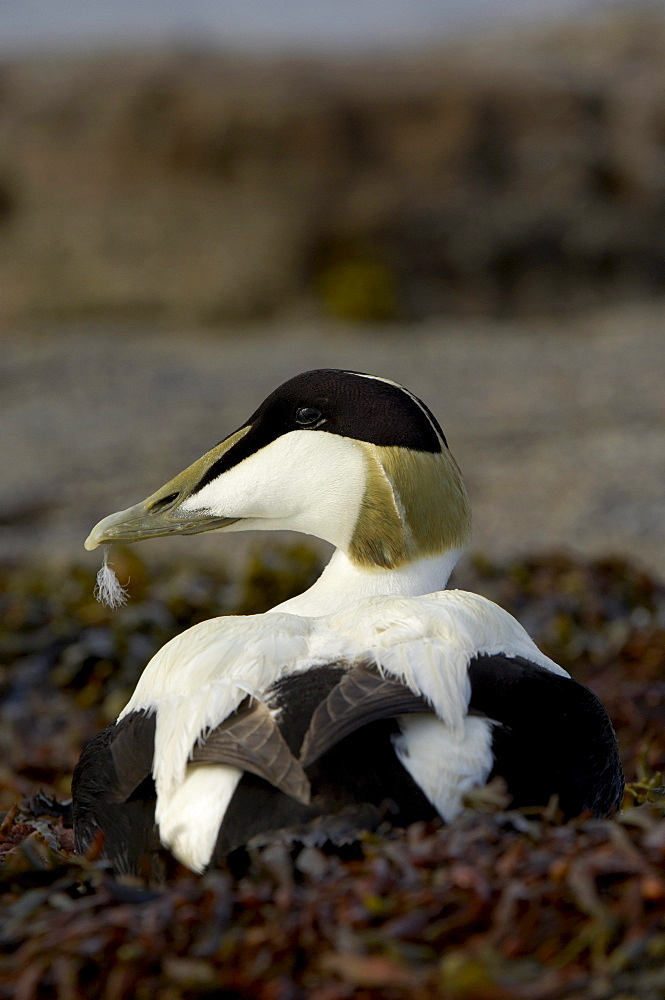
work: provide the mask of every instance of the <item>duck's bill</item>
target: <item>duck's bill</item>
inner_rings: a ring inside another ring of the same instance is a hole
[[[237,522],[240,517],[221,517],[209,514],[204,510],[186,512],[181,510],[183,503],[200,485],[203,478],[214,463],[240,439],[250,429],[246,426],[219,444],[145,500],[131,507],[105,517],[93,528],[84,544],[87,550],[92,550],[103,543],[134,542],[160,536],[181,534],[189,535],[226,527]]]
[[[237,522],[240,518],[223,518],[203,515],[191,516],[178,516],[177,510],[157,513],[148,508],[148,500],[126,509],[110,515],[101,520],[92,530],[84,543],[86,550],[94,550],[99,544],[121,542],[134,542],[159,536],[180,534],[189,535],[225,527]]]

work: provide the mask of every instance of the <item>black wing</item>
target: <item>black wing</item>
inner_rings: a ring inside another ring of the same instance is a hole
[[[432,713],[432,707],[420,696],[414,695],[412,691],[398,680],[383,676],[376,667],[362,663],[345,674],[313,713],[300,750],[300,758],[304,766],[308,766],[318,759],[335,745],[360,728],[371,723],[409,713]]]
[[[336,842],[350,836],[350,832],[375,827],[384,817],[401,826],[422,819],[431,819],[436,812],[398,759],[391,740],[399,731],[395,716],[411,712],[431,712],[431,707],[398,681],[385,678],[369,662],[348,670],[336,662],[282,678],[272,689],[270,702],[277,713],[278,725],[294,756],[299,755],[311,787],[311,802],[309,806],[290,798],[247,770],[238,785],[222,823],[214,856],[216,862],[254,837],[289,827],[292,832],[305,824],[315,823],[311,835]]]
[[[152,774],[156,716],[141,711],[130,714],[95,737],[84,750],[74,772],[72,784],[73,814],[76,850],[85,854],[101,834],[101,856],[110,861],[116,873],[141,873],[158,876],[159,839],[155,821],[156,794]],[[265,780],[269,798],[285,794],[286,802],[285,815],[307,816],[307,812],[293,811],[295,798],[300,805],[309,802],[309,782],[300,762],[293,756],[267,708],[259,703],[246,701],[235,713],[191,751],[192,762],[232,764]]]

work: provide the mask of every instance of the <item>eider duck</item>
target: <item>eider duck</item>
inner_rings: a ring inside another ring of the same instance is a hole
[[[437,815],[450,822],[460,812],[466,792],[501,774],[516,806],[546,805],[554,794],[566,818],[588,811],[597,816],[612,815],[621,803],[623,780],[613,728],[599,699],[540,651],[515,618],[478,594],[444,589],[470,534],[470,510],[462,477],[437,420],[421,399],[391,380],[352,371],[318,370],[299,374],[274,390],[241,427],[144,501],[99,521],[86,542],[86,548],[165,535],[217,531],[290,529],[327,539],[336,549],[319,579],[304,593],[260,615],[218,617],[194,626],[167,643],[149,662],[119,719],[86,746],[72,781],[77,850],[84,852],[102,833],[104,855],[118,872],[138,872],[150,853],[163,847],[190,869],[201,872],[256,835],[313,822],[331,836],[350,818],[361,827],[384,815],[398,826]]]

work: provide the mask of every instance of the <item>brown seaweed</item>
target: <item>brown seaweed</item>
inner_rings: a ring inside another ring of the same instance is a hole
[[[472,808],[447,827],[437,822],[363,836],[358,843],[336,850],[301,836],[279,836],[235,854],[224,867],[197,877],[177,865],[162,886],[112,876],[96,856],[97,844],[85,860],[74,856],[67,783],[82,744],[113,717],[152,651],[178,631],[221,610],[262,610],[262,604],[307,584],[314,563],[277,548],[251,566],[246,581],[233,595],[220,573],[198,567],[159,572],[149,584],[144,568],[131,556],[130,588],[131,603],[113,615],[98,607],[92,596],[92,576],[77,569],[48,580],[43,573],[0,571],[3,742],[8,754],[0,775],[0,929],[0,1000],[128,1000],[134,998],[254,997],[269,1000],[341,1000],[348,997],[483,1000],[530,1000],[631,997],[659,1000],[665,993],[665,698],[665,587],[634,567],[615,560],[583,562],[559,555],[500,567],[478,562],[456,581],[488,594],[518,615],[544,649],[596,691],[608,707],[618,733],[628,785],[624,811],[614,822],[582,818],[562,825],[553,802],[545,812],[511,811],[499,786],[475,795]]]

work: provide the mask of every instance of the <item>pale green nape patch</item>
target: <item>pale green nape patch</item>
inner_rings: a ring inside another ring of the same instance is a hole
[[[406,539],[405,525],[392,484],[388,478],[378,454],[385,450],[364,442],[358,442],[364,453],[366,464],[366,486],[348,553],[351,561],[361,566],[377,566],[391,569],[403,565]]]
[[[451,549],[462,549],[471,539],[471,511],[467,493],[459,467],[449,450],[444,447],[441,453],[417,452],[409,449],[389,448],[380,449],[387,474],[393,483],[406,514],[408,533],[418,555],[433,555]]]
[[[350,559],[360,565],[394,569],[419,559],[431,557],[453,549],[461,549],[469,542],[471,534],[471,512],[467,494],[458,465],[447,447],[438,453],[416,451],[401,447],[384,447],[360,442],[366,457],[367,469],[367,484],[349,549]]]

